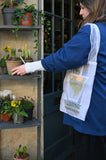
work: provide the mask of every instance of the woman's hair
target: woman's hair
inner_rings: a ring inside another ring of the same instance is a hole
[[[78,0],[79,2],[80,3],[86,7],[89,11],[90,13],[82,22],[82,26],[86,23],[90,23],[101,22],[105,22],[106,24],[106,0]]]

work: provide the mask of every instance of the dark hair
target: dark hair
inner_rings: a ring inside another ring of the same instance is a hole
[[[88,22],[89,23],[101,22],[105,22],[106,24],[106,0],[78,0],[79,2],[80,3],[86,7],[89,11],[91,13],[86,17],[87,18],[82,21],[82,25],[83,25]]]

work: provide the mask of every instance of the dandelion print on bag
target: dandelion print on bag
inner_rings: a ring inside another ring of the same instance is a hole
[[[89,86],[89,77],[85,76],[83,76],[83,71],[84,67],[82,67],[80,68],[75,70],[71,70],[67,72],[66,77],[65,76],[67,83],[66,81],[68,89],[67,92],[67,98],[64,99],[64,101],[65,107],[68,112],[68,113],[73,112],[75,116],[76,115],[79,114],[79,113],[81,109],[81,105],[82,95],[83,97],[82,93],[84,92],[85,85],[87,88],[87,83]]]
[[[89,77],[85,77],[81,75],[78,71],[78,69],[74,70],[73,70],[70,75],[70,84],[73,91],[73,97],[72,95],[73,98],[77,96],[80,91],[81,93],[82,88],[84,87],[84,83],[86,83],[86,81],[88,78]]]

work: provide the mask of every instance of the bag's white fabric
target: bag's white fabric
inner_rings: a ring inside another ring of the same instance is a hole
[[[86,116],[90,103],[92,91],[95,76],[97,64],[97,56],[100,46],[100,32],[98,27],[97,26],[97,25],[91,23],[87,23],[86,25],[90,25],[91,31],[90,35],[91,49],[88,58],[88,63],[77,69],[69,70],[66,73],[63,86],[63,91],[60,103],[60,111],[61,111],[70,115],[81,120],[85,121]]]

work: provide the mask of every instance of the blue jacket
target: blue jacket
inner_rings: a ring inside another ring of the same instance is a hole
[[[101,38],[100,47],[97,59],[97,68],[94,82],[92,95],[89,109],[85,121],[82,121],[66,114],[64,114],[64,119],[63,123],[71,126],[78,131],[82,133],[94,135],[102,136],[106,135],[106,24],[101,23],[97,23],[98,26],[100,30]],[[77,68],[87,63],[88,59],[88,55],[90,51],[91,47],[90,40],[90,25],[85,25],[87,26],[83,26],[75,36],[65,44],[64,43],[64,47],[60,49],[55,53],[41,60],[42,64],[46,71],[51,72],[58,72],[65,71],[69,69],[72,69]]]

